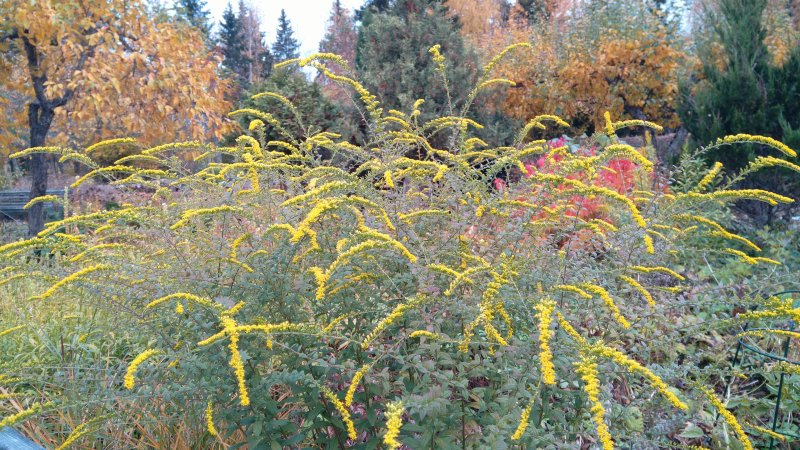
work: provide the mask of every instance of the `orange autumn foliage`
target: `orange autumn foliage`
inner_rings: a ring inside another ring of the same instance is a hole
[[[518,5],[511,8],[508,19],[505,23],[497,24],[495,18],[499,10],[495,1],[472,2],[450,0],[448,4],[464,25],[461,32],[487,58],[511,43],[530,42],[533,49],[517,52],[502,63],[502,75],[518,83],[496,100],[503,112],[518,119],[527,120],[536,115],[555,112],[573,125],[572,132],[578,134],[600,126],[603,119],[599,112],[609,110],[614,116],[652,120],[673,128],[679,125],[676,110],[680,69],[686,66],[688,57],[674,40],[668,38],[668,32],[655,15],[642,20],[641,24],[624,23],[595,37],[585,23],[594,19],[582,14],[571,15],[570,11],[580,10],[582,2],[576,0],[553,2],[548,20],[541,20],[535,24],[529,23]]]
[[[28,146],[28,104],[47,99],[57,106],[46,144],[80,147],[86,143],[112,137],[131,136],[146,144],[187,139],[221,138],[229,125],[223,114],[232,107],[224,98],[230,84],[220,76],[219,55],[207,48],[198,30],[154,16],[145,2],[138,0],[87,1],[83,0],[45,0],[34,2],[22,0],[6,0],[0,8],[3,23],[0,28],[0,94],[15,100],[4,105],[7,126],[0,130],[0,146],[2,153]],[[34,52],[37,64],[31,64],[26,51]],[[34,86],[44,77],[43,90]]]

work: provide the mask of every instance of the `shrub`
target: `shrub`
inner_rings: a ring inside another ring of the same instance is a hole
[[[708,376],[691,365],[662,367],[664,349],[684,337],[677,324],[653,319],[684,311],[688,302],[677,294],[694,286],[687,272],[700,255],[711,254],[752,264],[779,264],[757,255],[758,246],[705,217],[715,205],[745,198],[774,203],[792,200],[762,190],[711,189],[717,181],[715,170],[669,191],[644,182],[622,192],[596,181],[623,161],[638,180],[655,180],[650,152],[620,143],[616,131],[630,127],[660,128],[650,122],[605,120],[604,131],[593,138],[595,153],[571,152],[528,137],[537,130],[566,124],[554,116],[535,117],[518,133],[514,146],[492,147],[471,134],[480,125],[461,115],[421,120],[421,100],[408,111],[383,110],[370,92],[354,79],[334,75],[334,80],[354,88],[364,105],[370,140],[358,147],[329,132],[264,140],[267,124],[281,134],[286,128],[269,113],[247,108],[232,114],[253,119],[234,147],[208,148],[197,159],[206,164],[196,170],[172,155],[198,145],[177,143],[142,152],[159,169],[93,170],[87,178],[124,173],[122,184],[146,181],[156,189],[150,200],[113,210],[73,216],[49,224],[37,237],[0,247],[7,290],[27,279],[30,306],[55,304],[84,323],[78,343],[103,316],[102,332],[123,340],[101,352],[112,364],[101,364],[99,353],[88,360],[102,375],[80,389],[80,377],[65,377],[66,363],[1,365],[2,381],[27,409],[4,417],[0,425],[98,412],[62,433],[67,442],[113,416],[118,428],[131,429],[148,415],[206,426],[205,442],[246,443],[251,447],[396,447],[401,443],[411,448],[503,448],[516,443],[535,448],[593,441],[608,449],[616,442],[676,442],[655,426],[674,419],[681,424],[704,417],[704,398],[723,414],[737,440],[751,445],[738,422],[704,383]],[[560,162],[495,190],[490,186],[499,173],[519,168],[539,157]],[[762,318],[800,316],[792,306],[771,298],[762,312],[741,314],[727,324]],[[20,322],[2,332],[1,344],[15,342],[21,352],[36,332]],[[756,136],[738,135],[718,141],[714,147],[757,141],[789,155],[794,152],[778,142]],[[342,59],[321,53],[298,62],[326,73]],[[490,77],[500,55],[487,66],[469,100],[485,87],[511,82]],[[582,215],[582,198],[604,205],[603,218]],[[748,169],[789,164],[779,158],[764,158]],[[444,58],[437,45],[429,50],[442,76]],[[448,147],[436,149],[428,143],[437,135]]]

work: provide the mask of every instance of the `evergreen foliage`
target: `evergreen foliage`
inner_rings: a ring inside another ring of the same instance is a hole
[[[800,78],[797,72],[800,67],[800,51],[796,46],[784,66],[772,66],[765,40],[768,34],[761,19],[768,4],[767,0],[721,0],[716,10],[707,11],[707,21],[722,47],[722,58],[714,58],[711,54],[701,55],[704,62],[702,73],[705,78],[692,94],[687,86],[683,88],[686,99],[680,110],[684,124],[701,144],[711,142],[723,136],[748,131],[784,140],[792,147],[800,143],[800,135],[795,130],[800,127],[798,103],[800,88]],[[708,153],[708,159],[721,161],[729,171],[741,169],[765,151],[762,146],[752,145],[743,147],[718,149]],[[763,172],[757,183],[790,196],[800,185],[794,176],[779,168]],[[760,207],[754,210],[746,205],[747,210],[761,220],[771,221],[775,209]]]
[[[275,59],[278,62],[299,57],[299,49],[300,45],[298,41],[294,36],[294,32],[290,22],[284,10],[282,8],[276,35],[276,40],[272,46],[272,52]]]
[[[237,81],[242,89],[247,90],[254,84],[263,80],[269,76],[273,62],[273,57],[264,42],[264,35],[260,30],[260,21],[255,10],[240,0],[238,7],[238,14],[234,13],[232,6],[228,4],[221,21],[219,39],[224,57],[223,65],[234,74]]]
[[[179,17],[183,19],[192,26],[200,30],[207,39],[210,33],[209,12],[206,8],[207,4],[206,0],[178,0],[176,7],[176,11]]]

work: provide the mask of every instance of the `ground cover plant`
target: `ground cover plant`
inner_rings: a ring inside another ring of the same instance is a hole
[[[721,446],[752,448],[770,437],[759,414],[729,409],[719,389],[730,373],[718,352],[707,356],[703,344],[729,330],[741,324],[800,318],[800,310],[785,299],[755,295],[736,298],[723,291],[702,294],[694,272],[701,265],[732,263],[780,268],[780,262],[761,255],[760,245],[723,227],[715,218],[731,202],[744,198],[774,204],[793,200],[764,190],[735,188],[741,178],[766,167],[800,168],[782,158],[796,152],[771,138],[742,134],[721,138],[702,151],[748,143],[771,148],[774,156],[762,156],[733,178],[720,177],[721,166],[698,170],[698,159],[689,158],[671,174],[659,172],[651,147],[634,148],[617,137],[621,129],[660,131],[658,124],[639,120],[617,120],[605,113],[603,129],[581,144],[538,139],[537,133],[570,125],[551,114],[532,119],[516,135],[514,145],[498,147],[481,140],[481,125],[466,116],[487,91],[515,84],[492,74],[500,59],[526,45],[514,45],[483,66],[478,85],[442,117],[422,120],[425,103],[417,100],[409,111],[387,110],[350,73],[345,61],[330,53],[282,63],[313,68],[354,91],[368,126],[368,141],[358,146],[329,131],[293,134],[268,111],[240,109],[229,115],[250,120],[233,147],[216,147],[193,141],[154,146],[103,167],[90,157],[136,141],[128,138],[100,142],[82,150],[43,146],[15,154],[49,153],[87,164],[90,171],[73,186],[103,178],[122,189],[150,188],[149,199],[86,213],[69,213],[32,238],[0,246],[2,289],[17,301],[0,315],[0,426],[17,425],[53,447],[334,448],[576,448]],[[263,92],[255,99],[294,113],[297,128],[308,130],[293,104],[280,94]],[[444,56],[437,45],[429,50],[447,98],[451,98]],[[724,308],[733,304],[745,307],[735,317]],[[689,313],[710,303],[704,318]]]

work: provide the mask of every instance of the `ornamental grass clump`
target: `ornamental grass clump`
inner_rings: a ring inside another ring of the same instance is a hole
[[[716,166],[692,190],[673,190],[653,159],[652,149],[627,146],[615,135],[622,127],[659,127],[646,121],[616,122],[607,114],[605,131],[592,137],[581,152],[530,136],[545,128],[568,125],[555,115],[532,118],[511,146],[493,146],[483,141],[465,103],[439,119],[421,122],[422,99],[407,111],[383,110],[377,98],[352,77],[343,59],[323,54],[288,63],[313,68],[354,90],[364,107],[370,138],[357,146],[329,130],[267,142],[266,131],[286,132],[269,112],[245,109],[231,114],[253,119],[235,145],[223,148],[185,142],[145,150],[146,168],[133,155],[101,170],[93,167],[79,182],[102,177],[123,189],[150,186],[149,200],[53,221],[36,237],[0,247],[3,284],[12,285],[24,276],[38,279],[30,288],[31,308],[54,302],[86,319],[101,310],[110,325],[104,331],[131,337],[112,354],[122,367],[105,371],[103,396],[90,400],[116,411],[114,420],[125,423],[128,404],[153,411],[191,411],[212,445],[360,447],[382,443],[389,448],[501,448],[515,442],[531,448],[591,441],[606,449],[644,436],[612,421],[609,411],[615,401],[609,389],[624,381],[632,401],[651,412],[649,422],[668,415],[686,422],[702,412],[699,399],[710,398],[731,425],[737,419],[704,389],[681,383],[682,374],[652,366],[649,353],[630,349],[675,338],[666,324],[653,322],[693,280],[681,273],[695,263],[696,236],[712,234],[727,245],[702,250],[757,265],[778,263],[758,255],[758,247],[704,215],[712,207],[745,198],[774,203],[792,200],[769,192],[725,186],[715,190]],[[4,416],[8,425],[76,407],[59,395],[71,380],[49,380],[50,373],[0,366],[8,378],[0,386],[30,397],[28,411]],[[469,101],[480,99],[481,91],[515,84],[511,81],[491,79],[491,63]],[[713,144],[760,143],[788,154],[783,145],[761,137],[739,135]],[[81,161],[103,151],[103,142],[86,150],[44,149]],[[607,186],[601,181],[626,161],[624,183]],[[769,317],[795,317],[799,311],[774,301]],[[24,323],[0,332],[0,341],[33,332]],[[430,49],[446,83],[440,49]],[[763,158],[758,165],[786,165],[780,158]],[[290,101],[276,94],[264,93],[294,111]],[[748,444],[737,426],[730,437]],[[653,441],[670,442],[667,434],[647,436]],[[178,156],[201,149],[192,162]],[[500,189],[492,187],[497,176],[506,177]]]

